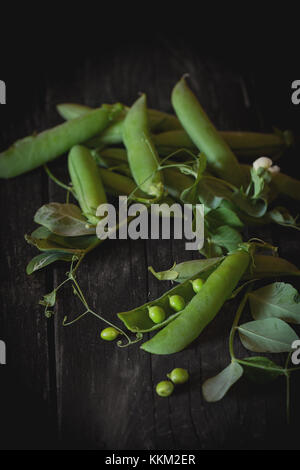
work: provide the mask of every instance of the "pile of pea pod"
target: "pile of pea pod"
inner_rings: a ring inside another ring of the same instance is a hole
[[[175,115],[147,108],[146,94],[142,94],[130,108],[122,104],[105,104],[96,110],[80,104],[67,103],[58,105],[56,109],[65,122],[41,133],[21,139],[0,154],[0,178],[12,178],[44,165],[48,175],[68,191],[67,203],[51,203],[39,209],[33,219],[41,226],[25,239],[41,251],[27,266],[28,275],[59,260],[80,263],[85,255],[102,243],[95,235],[95,228],[100,220],[96,208],[107,201],[106,194],[130,196],[130,201],[142,201],[150,207],[152,203],[165,202],[170,205],[176,202],[204,203],[207,210],[207,243],[198,260],[185,262],[159,273],[149,268],[158,279],[175,281],[177,284],[160,298],[126,312],[118,313],[118,317],[129,332],[142,336],[146,332],[155,332],[153,337],[142,344],[141,349],[153,354],[173,354],[184,349],[195,340],[221,309],[225,302],[254,280],[283,276],[300,276],[300,271],[297,267],[274,254],[276,250],[272,246],[270,255],[260,253],[260,249],[270,248],[263,241],[242,239],[242,230],[245,226],[275,223],[299,229],[295,219],[286,211],[272,206],[280,195],[300,201],[300,181],[280,172],[278,167],[272,167],[272,160],[278,160],[293,143],[292,132],[275,130],[272,134],[248,132],[221,132],[217,130],[186,83],[183,77],[173,88],[171,99]],[[71,184],[60,182],[52,173],[46,164],[68,152],[68,168]],[[113,340],[120,335],[128,335],[108,321],[110,326],[100,334],[103,339]],[[229,214],[233,221],[230,227],[225,230],[226,224],[216,223],[216,214],[221,219]],[[43,301],[46,308],[53,307],[55,300],[48,294]],[[227,232],[234,234],[235,243],[222,240]],[[82,293],[79,293],[88,313],[92,313]],[[70,194],[74,197],[76,204],[69,203]],[[70,278],[75,283],[75,269]],[[261,163],[251,166],[253,160]]]

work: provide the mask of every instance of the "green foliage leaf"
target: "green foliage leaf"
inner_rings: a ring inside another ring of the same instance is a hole
[[[67,236],[78,236],[95,234],[95,227],[89,225],[86,218],[83,216],[79,207],[73,204],[50,203],[41,207],[36,213],[34,217],[35,222],[47,228],[52,232],[58,235]]]
[[[286,208],[280,206],[275,208],[268,212],[268,216],[270,220],[280,225],[281,225],[293,228],[300,230],[300,225],[297,221],[297,217],[293,217]]]
[[[293,275],[300,276],[300,270],[296,266],[284,259],[276,256],[254,254],[254,264],[252,273],[249,268],[243,277],[247,279],[258,278],[273,277],[284,276],[289,276]]]
[[[31,260],[28,264],[26,268],[26,271],[28,275],[32,274],[32,273],[45,267],[58,260],[68,261],[72,261],[73,254],[69,253],[61,252],[52,252],[54,251],[48,252],[47,251],[38,255]]]
[[[211,235],[210,238],[212,242],[216,245],[223,247],[229,252],[237,249],[239,244],[242,243],[242,238],[240,233],[235,229],[227,225],[218,227]]]
[[[224,199],[230,200],[232,196],[232,192],[225,183],[224,184],[222,180],[215,178],[203,176],[198,186],[198,195],[200,202],[204,204],[208,208],[215,209],[220,206]]]
[[[298,336],[292,328],[285,322],[277,318],[266,318],[268,319],[252,321],[239,326],[238,329],[241,341],[245,348],[251,351],[258,352],[269,352],[273,353],[288,352],[292,350],[291,346],[293,342],[298,339]]]
[[[267,182],[268,184],[271,180],[271,176],[270,172],[266,169],[262,168],[258,168],[258,170],[256,170],[252,167],[250,171],[251,178],[252,182],[248,188],[247,193],[251,193],[252,191],[252,197],[253,199],[264,198],[267,194],[269,192],[269,188],[267,186]]]
[[[238,216],[233,210],[226,207],[219,206],[218,208],[210,210],[205,216],[205,221],[208,226],[211,230],[215,229],[218,227],[226,225],[241,230],[244,225]]]
[[[36,229],[30,236],[26,235],[25,238],[29,243],[34,245],[42,251],[54,249],[55,250],[64,250],[68,252],[73,252],[75,253],[83,251],[100,242],[96,235],[88,235],[73,237],[64,237],[53,233],[45,227],[41,226]]]
[[[252,316],[257,320],[259,320],[271,317],[275,317],[293,323],[300,323],[300,296],[298,292],[291,284],[280,282],[275,282],[275,283],[268,285],[250,293],[249,296]]]
[[[52,307],[55,305],[56,301],[56,292],[58,292],[54,289],[53,291],[48,294],[46,294],[44,295],[42,300],[39,301],[39,304],[48,307]]]
[[[215,376],[205,381],[202,388],[203,395],[206,401],[211,402],[215,402],[222,399],[234,383],[236,383],[243,374],[243,368],[237,361],[229,363],[231,364],[224,369],[224,370]]]
[[[247,214],[253,217],[261,217],[265,215],[267,211],[268,205],[267,200],[263,199],[264,198],[253,199],[246,194],[241,189],[235,191],[232,196],[232,200],[236,205],[240,209]]]
[[[242,363],[244,370],[244,376],[250,380],[261,384],[269,382],[275,379],[281,375],[285,375],[285,369],[275,363],[266,357],[258,356],[243,358]]]

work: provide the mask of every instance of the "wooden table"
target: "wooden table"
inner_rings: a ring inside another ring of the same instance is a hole
[[[37,301],[64,278],[67,264],[58,264],[53,268],[28,276],[24,272],[27,263],[37,252],[24,241],[24,234],[34,230],[33,215],[41,205],[50,201],[64,202],[64,191],[49,180],[41,168],[31,173],[0,184],[1,229],[0,338],[7,344],[7,365],[0,366],[1,396],[0,405],[1,427],[0,447],[4,449],[107,449],[285,449],[298,447],[295,429],[299,415],[299,377],[292,378],[292,425],[288,428],[285,423],[285,391],[283,378],[263,387],[243,380],[236,384],[223,400],[214,404],[205,403],[201,393],[201,384],[228,364],[228,335],[237,302],[226,305],[197,341],[184,352],[166,357],[152,356],[140,350],[138,344],[123,350],[100,340],[100,331],[103,326],[96,318],[89,317],[67,328],[61,326],[64,315],[74,317],[82,310],[69,288],[59,294],[55,317],[47,321]],[[108,51],[88,56],[82,53],[77,63],[72,55],[65,54],[59,69],[53,67],[54,60],[38,69],[9,93],[6,108],[1,107],[1,150],[21,136],[53,126],[61,121],[54,107],[59,102],[78,102],[93,106],[106,102],[122,101],[131,105],[140,90],[147,93],[149,106],[171,112],[170,95],[173,86],[183,73],[190,73],[190,84],[218,129],[270,131],[273,125],[297,131],[297,108],[290,103],[290,85],[292,77],[271,77],[267,63],[259,70],[241,63],[202,54],[200,47],[189,47],[184,41],[172,42],[166,38],[160,37],[148,44],[125,44]],[[146,269],[150,264],[157,270],[166,269],[176,262],[197,258],[197,253],[184,251],[184,241],[139,241],[124,240],[107,242],[87,257],[78,274],[80,283],[94,309],[111,320],[116,312],[132,308],[160,295],[170,287],[169,283],[158,282]],[[299,232],[273,226],[245,233],[245,238],[254,234],[280,247],[280,255],[300,266]],[[153,388],[175,365],[188,368],[192,380],[167,399],[158,398]],[[297,148],[285,157],[281,167],[297,177],[293,161],[299,152]],[[66,161],[64,156],[50,166],[56,175],[66,179]],[[237,343],[237,350],[242,356],[248,353]],[[299,282],[291,281],[299,289]]]

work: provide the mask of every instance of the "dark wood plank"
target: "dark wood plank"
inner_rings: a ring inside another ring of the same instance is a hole
[[[123,349],[100,340],[100,331],[105,325],[91,315],[67,328],[62,326],[63,317],[74,318],[83,310],[69,287],[60,292],[54,320],[45,321],[36,300],[64,279],[66,264],[28,279],[24,272],[25,262],[34,251],[23,243],[23,231],[33,228],[31,220],[36,209],[46,201],[64,201],[65,195],[63,190],[47,180],[40,170],[29,175],[1,184],[1,207],[6,219],[1,237],[3,262],[1,290],[3,301],[3,314],[0,321],[0,339],[6,339],[8,347],[8,365],[0,369],[0,373],[6,373],[7,416],[11,416],[14,404],[19,401],[7,439],[7,446],[21,446],[28,448],[47,446],[63,449],[234,449],[293,448],[292,427],[289,432],[285,426],[284,403],[284,384],[280,380],[269,386],[260,387],[241,380],[220,403],[206,404],[201,393],[201,385],[205,379],[219,372],[229,362],[228,337],[237,301],[226,305],[197,341],[185,351],[172,356],[151,356],[140,350],[138,345]],[[183,40],[171,41],[163,35],[147,43],[127,42],[86,58],[82,54],[76,63],[71,55],[69,63],[65,63],[59,73],[51,66],[46,69],[45,89],[31,106],[34,110],[33,119],[5,131],[3,146],[21,134],[54,125],[60,121],[55,111],[55,104],[65,101],[77,101],[93,106],[106,102],[120,101],[130,105],[136,98],[140,90],[147,93],[149,106],[171,112],[170,95],[173,85],[185,73],[190,73],[190,83],[213,121],[221,129],[270,130],[272,125],[295,125],[295,115],[290,110],[286,124],[283,103],[276,114],[267,106],[271,101],[264,96],[264,80],[243,73],[242,67],[209,57]],[[150,264],[159,270],[169,268],[173,263],[198,257],[197,253],[184,251],[184,241],[106,241],[87,257],[78,272],[79,284],[95,311],[114,322],[116,313],[139,305],[160,295],[170,287],[170,283],[158,282],[146,269]],[[282,256],[300,265],[298,234],[268,227],[263,230],[249,230],[247,236],[257,236],[280,246]],[[155,385],[175,366],[185,367],[192,373],[190,382],[177,390],[169,399],[160,399],[155,392]],[[21,420],[23,426],[29,414],[34,417],[32,430],[21,444],[22,426],[16,443],[11,434],[16,427],[18,408],[26,408]],[[55,173],[67,182],[66,161],[65,156],[50,165]],[[300,410],[295,395],[300,380],[295,378],[292,389],[295,420]],[[12,389],[20,386],[24,397],[9,400]],[[49,424],[48,444],[40,431],[42,421]],[[237,354],[248,354],[237,343]],[[31,295],[23,300],[26,289]]]
[[[51,335],[44,317],[42,308],[37,303],[45,291],[51,290],[51,275],[45,272],[38,275],[26,276],[25,267],[30,260],[37,252],[24,241],[24,234],[32,231],[34,227],[32,220],[35,212],[40,205],[48,200],[46,179],[40,169],[30,174],[7,181],[1,180],[0,188],[1,228],[1,276],[0,289],[1,297],[0,338],[6,343],[7,353],[7,364],[0,366],[1,398],[0,402],[1,428],[0,447],[6,449],[47,449],[55,445],[55,420],[53,412],[53,397],[55,393],[51,379],[52,366],[50,356]],[[36,129],[42,129],[46,124],[45,116],[43,112],[43,101],[33,103],[35,108],[25,117],[22,110],[15,120],[12,115],[11,121],[3,118],[7,116],[5,107],[1,107],[1,151],[19,137],[30,134]],[[43,98],[43,90],[36,88],[36,94],[40,93]]]

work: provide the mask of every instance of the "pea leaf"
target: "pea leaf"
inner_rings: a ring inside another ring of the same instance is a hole
[[[218,227],[212,234],[210,238],[212,242],[216,245],[223,247],[228,251],[232,251],[238,248],[238,244],[242,243],[242,238],[240,233],[235,229],[227,225]]]
[[[52,232],[58,235],[67,236],[78,236],[90,234],[90,235],[95,233],[95,227],[91,227],[88,223],[86,218],[83,216],[79,207],[73,204],[50,203],[41,207],[36,213],[34,217],[35,222],[47,228]]]
[[[258,168],[258,170],[256,170],[252,167],[250,171],[251,178],[252,182],[249,187],[247,192],[249,192],[249,194],[252,189],[252,198],[255,199],[262,197],[263,197],[269,192],[269,188],[267,187],[266,183],[269,183],[271,180],[271,176],[270,172],[266,169],[262,168]]]
[[[265,357],[261,356],[255,356],[251,357],[243,358],[242,363],[244,370],[244,376],[250,380],[256,382],[263,384],[273,380],[279,376],[285,374],[285,369],[275,363],[269,359]]]
[[[230,200],[232,196],[232,192],[220,179],[209,177],[203,176],[198,186],[198,195],[200,202],[204,204],[208,208],[215,209],[220,206],[220,205],[224,199]]]
[[[210,210],[205,216],[205,220],[209,228],[214,229],[221,226],[227,225],[237,229],[242,229],[244,225],[243,223],[235,212],[229,208],[220,206],[218,208]]]
[[[255,352],[269,352],[273,353],[288,352],[292,350],[291,345],[294,341],[298,339],[298,336],[292,328],[285,322],[277,318],[267,318],[267,319],[252,321],[239,326],[238,329],[241,341],[245,348]]]
[[[300,323],[300,296],[298,292],[291,284],[280,282],[275,282],[250,293],[249,296],[251,312],[254,319],[259,320],[271,317],[275,317],[293,323]]]
[[[25,240],[30,244],[34,246],[40,250],[41,251],[48,251],[46,252],[56,251],[54,252],[60,251],[64,253],[71,253],[75,254],[80,252],[82,250],[71,249],[61,246],[58,244],[50,240],[44,239],[38,239],[31,237],[33,236],[25,235]]]
[[[254,256],[254,265],[252,273],[249,268],[243,277],[247,279],[258,278],[272,277],[283,276],[287,275],[288,276],[293,275],[300,276],[300,270],[296,266],[284,259],[276,256],[273,256],[256,254]]]
[[[54,289],[53,291],[48,294],[46,294],[44,295],[42,300],[39,301],[39,304],[48,307],[52,307],[55,305],[56,301],[56,292],[58,292]]]
[[[59,252],[53,252],[55,251],[47,252],[47,251],[38,255],[31,260],[28,264],[26,268],[26,271],[28,275],[32,274],[32,273],[45,267],[58,260],[68,261],[72,261],[73,254],[69,253]]]
[[[206,401],[211,402],[215,402],[222,399],[231,387],[243,374],[243,367],[237,362],[232,362],[225,369],[215,376],[211,378],[206,380],[202,386],[203,395]]]
[[[83,251],[100,242],[96,235],[89,235],[69,237],[64,237],[53,233],[45,227],[41,226],[36,229],[30,236],[29,244],[32,240],[37,247],[41,246],[40,250],[45,246],[40,242],[45,239],[49,244],[49,246],[53,245],[53,247],[58,246],[76,251]],[[25,238],[29,238],[27,235]]]
[[[268,212],[268,216],[270,220],[280,225],[281,225],[293,228],[300,230],[300,225],[297,221],[297,217],[293,217],[286,208],[280,206],[275,208]]]
[[[247,214],[254,217],[261,217],[265,215],[267,211],[268,204],[266,199],[261,198],[253,199],[246,194],[241,189],[235,191],[232,196],[232,200],[236,205],[236,206]]]

